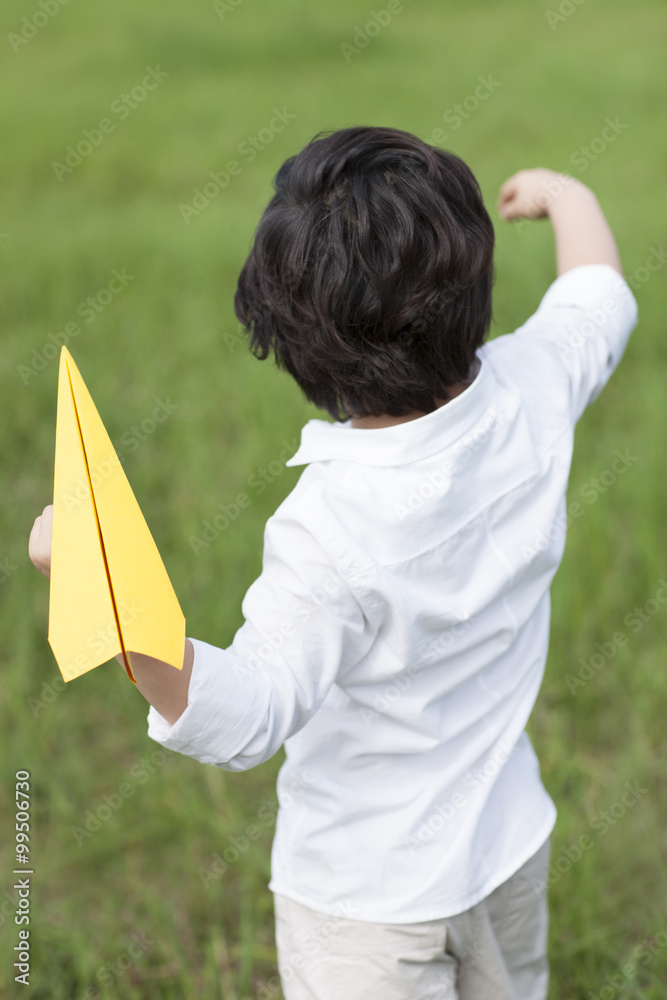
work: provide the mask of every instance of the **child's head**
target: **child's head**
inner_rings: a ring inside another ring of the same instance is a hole
[[[275,192],[260,221],[249,256],[240,275],[235,300],[236,316],[251,333],[250,350],[262,360],[273,350],[278,366],[290,372],[311,402],[327,411],[334,420],[383,414],[401,416],[413,411],[432,412],[438,399],[448,400],[448,387],[466,378],[488,331],[491,315],[493,228],[473,174],[461,159],[403,131],[378,127],[356,127],[318,134],[301,152],[285,161],[274,179]]]

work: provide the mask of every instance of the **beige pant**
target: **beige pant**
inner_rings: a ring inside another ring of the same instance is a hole
[[[549,839],[537,853],[509,879],[471,909],[451,917],[418,923],[396,924],[374,923],[321,913],[274,892],[278,965],[286,1000],[544,1000],[547,995],[549,968],[546,955],[548,923],[546,885],[550,846]]]

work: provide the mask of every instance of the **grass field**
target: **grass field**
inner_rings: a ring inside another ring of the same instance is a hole
[[[375,34],[364,27],[387,3],[245,0],[185,5],[172,0],[89,4],[7,0],[3,8],[1,219],[2,304],[1,543],[2,686],[0,988],[8,998],[278,998],[269,875],[271,805],[283,752],[253,771],[234,775],[163,750],[146,736],[147,704],[113,661],[62,689],[47,638],[48,585],[27,560],[27,540],[34,518],[52,498],[58,335],[63,332],[120,455],[185,611],[188,634],[225,647],[241,623],[241,598],[260,570],[264,523],[301,475],[298,467],[259,478],[310,417],[321,417],[287,376],[249,356],[232,311],[235,283],[278,166],[320,130],[362,123],[403,127],[464,157],[478,177],[497,229],[494,335],[512,330],[532,312],[555,273],[551,232],[545,223],[503,225],[494,209],[498,187],[515,169],[541,165],[571,172],[593,186],[608,216],[639,303],[640,321],[617,375],[580,422],[568,498],[581,500],[586,514],[571,524],[563,563],[553,585],[552,638],[546,678],[529,728],[560,815],[553,839],[550,937],[551,999],[667,998],[666,607],[656,595],[667,576],[664,457],[667,420],[664,244],[667,213],[663,74],[667,13],[662,0],[519,3],[406,1]],[[14,774],[30,771],[32,813],[31,986],[14,983]],[[243,489],[253,501],[231,527],[195,553],[191,538]],[[622,476],[609,473],[617,449],[633,457]],[[240,857],[215,877],[215,855],[233,858],[233,837]],[[243,849],[244,828],[259,823],[262,836]],[[626,782],[639,788],[633,805],[622,804]]]

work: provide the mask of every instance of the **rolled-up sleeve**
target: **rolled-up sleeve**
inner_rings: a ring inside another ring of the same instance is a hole
[[[354,591],[312,533],[295,517],[279,509],[265,524],[262,574],[251,584],[241,604],[244,620],[229,648],[220,648],[193,638],[194,659],[186,709],[172,726],[151,706],[148,715],[148,736],[165,747],[231,771],[246,770],[272,757],[288,737],[300,730],[315,713],[339,675],[356,664],[370,648],[375,634]]]
[[[575,424],[589,404],[597,398],[621,359],[630,336],[637,322],[637,303],[625,279],[611,265],[595,264],[576,267],[559,276],[547,290],[536,312],[511,337],[527,337],[548,342],[552,363],[564,369],[569,386],[570,414]]]

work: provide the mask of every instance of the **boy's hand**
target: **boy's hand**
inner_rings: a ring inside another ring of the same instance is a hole
[[[52,536],[53,516],[53,504],[45,506],[42,514],[36,518],[29,539],[29,555],[31,560],[44,576],[50,579]]]
[[[578,179],[543,168],[520,170],[508,179],[500,189],[498,203],[499,214],[506,220],[525,218],[533,219],[548,216],[554,230],[558,276],[576,267],[594,264],[607,264],[622,274],[622,268],[614,238],[594,193]]]
[[[509,178],[500,189],[498,203],[499,213],[504,220],[511,220],[517,218],[539,218],[549,215],[550,208],[567,187],[574,185],[584,186],[573,177],[543,168],[521,170]]]

